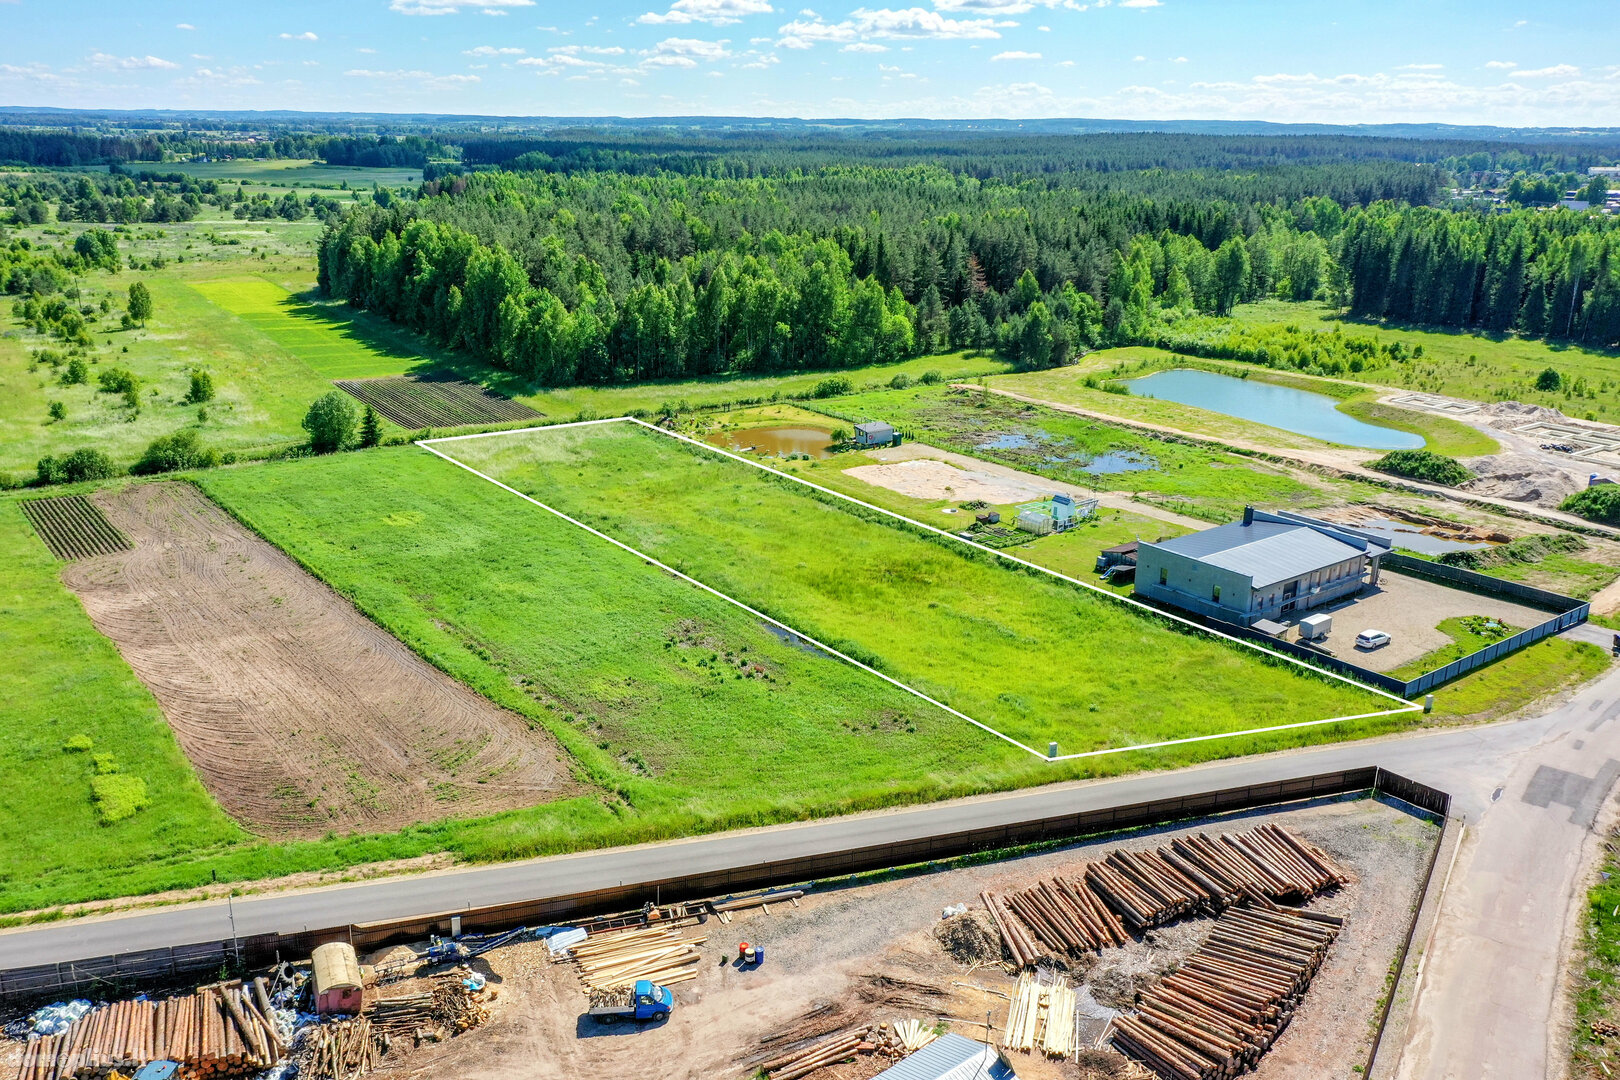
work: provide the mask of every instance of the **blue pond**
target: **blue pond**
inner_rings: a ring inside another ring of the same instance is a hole
[[[1336,410],[1333,398],[1255,379],[1244,379],[1193,369],[1171,369],[1124,382],[1133,395],[1169,400],[1339,444],[1372,449],[1417,449],[1426,445],[1422,436],[1363,422]]]
[[[1157,461],[1150,457],[1128,451],[1110,451],[1078,462],[1078,467],[1088,472],[1101,475],[1150,470],[1157,468]]]

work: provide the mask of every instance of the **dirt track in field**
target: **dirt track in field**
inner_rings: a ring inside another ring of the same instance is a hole
[[[134,550],[87,559],[64,569],[63,580],[78,594],[98,629],[111,639],[157,698],[193,765],[219,803],[249,829],[271,837],[319,836],[329,831],[390,830],[422,820],[484,813],[548,801],[579,790],[555,741],[431,667],[274,547],[251,533],[187,483],[150,483],[94,497],[109,519],[134,542]]]

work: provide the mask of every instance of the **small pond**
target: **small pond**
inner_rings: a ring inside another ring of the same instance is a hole
[[[1244,379],[1195,369],[1170,369],[1124,382],[1133,395],[1173,401],[1335,443],[1370,449],[1417,449],[1426,445],[1423,436],[1366,423],[1337,410],[1333,398],[1255,379]]]
[[[832,442],[830,432],[816,428],[793,426],[779,426],[717,432],[709,435],[706,440],[712,445],[728,449],[746,451],[774,456],[807,455],[814,458],[830,458]]]
[[[1132,451],[1111,451],[1088,458],[1065,459],[1084,471],[1099,475],[1107,475],[1138,471],[1152,470],[1158,467],[1157,461],[1150,456]]]

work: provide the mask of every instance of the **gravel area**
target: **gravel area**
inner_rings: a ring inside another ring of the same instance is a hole
[[[1264,1080],[1348,1079],[1365,1058],[1388,972],[1417,900],[1418,881],[1439,829],[1385,803],[1363,799],[1256,812],[1099,840],[1039,854],[932,872],[873,877],[814,889],[798,904],[738,915],[730,925],[711,919],[691,933],[708,933],[698,979],[675,986],[677,1009],[667,1024],[605,1028],[582,1018],[586,998],[570,966],[550,964],[539,944],[500,950],[479,962],[498,991],[491,1022],[475,1033],[409,1053],[394,1066],[401,1078],[579,1076],[690,1079],[751,1076],[765,1037],[797,1027],[946,1015],[963,1035],[983,1037],[986,1015],[999,1032],[1016,979],[998,964],[966,965],[951,959],[933,933],[945,908],[958,902],[978,910],[980,891],[1020,889],[1117,848],[1160,847],[1172,834],[1248,827],[1275,819],[1321,846],[1351,873],[1352,884],[1315,904],[1349,919],[1301,1009],[1254,1074]],[[1198,947],[1212,920],[1202,917],[1157,930],[1127,946],[1071,965],[1094,1038],[1112,1012]],[[1019,1076],[1027,1080],[1110,1076],[1109,1071],[1014,1054]],[[864,1058],[850,1066],[818,1072],[810,1080],[857,1080],[874,1074],[876,1062]],[[743,970],[732,962],[739,941],[763,945],[767,959],[758,970]]]

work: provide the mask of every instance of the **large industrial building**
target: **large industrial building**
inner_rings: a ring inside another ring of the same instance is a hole
[[[1295,620],[1309,609],[1343,600],[1378,582],[1380,558],[1391,550],[1387,541],[1298,515],[1246,509],[1242,521],[1155,543],[1142,542],[1138,548],[1135,592],[1139,596],[1200,615],[1250,627],[1263,620],[1274,622]]]

